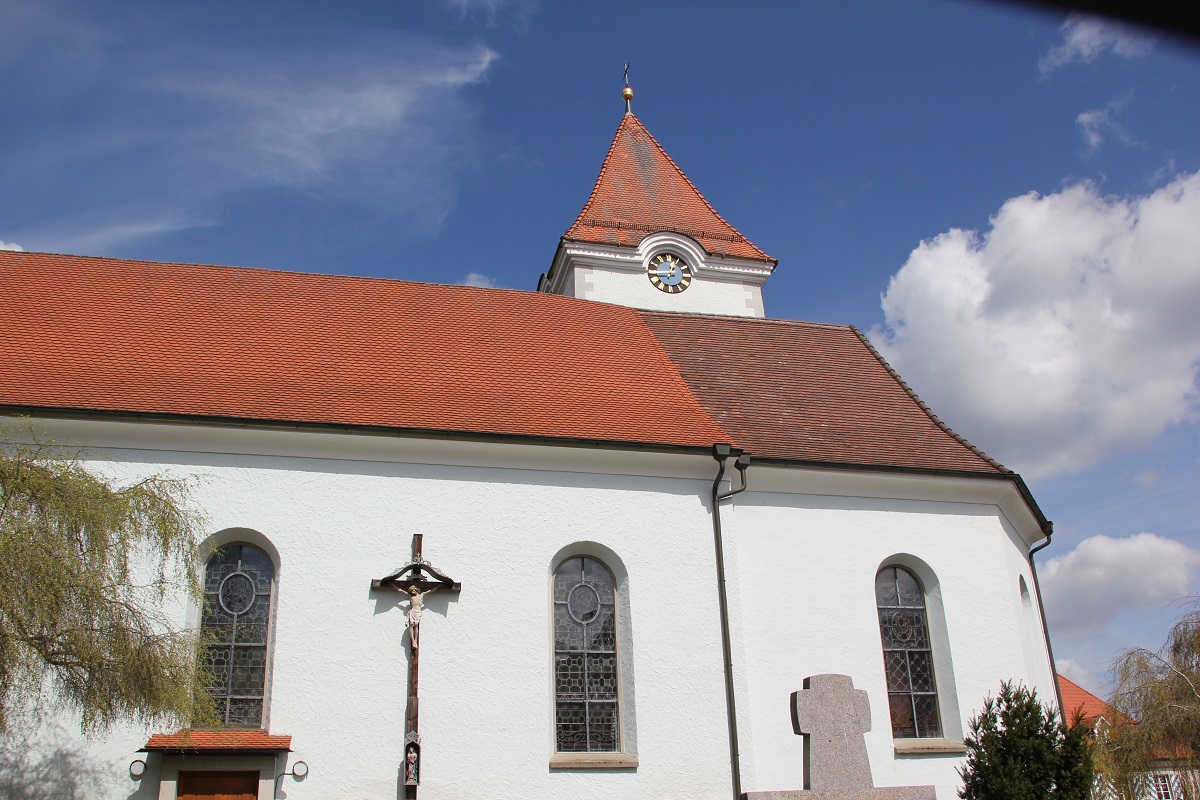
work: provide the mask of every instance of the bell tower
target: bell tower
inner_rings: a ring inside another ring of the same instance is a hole
[[[765,316],[760,288],[778,264],[719,215],[631,111],[632,89],[626,86],[622,94],[627,107],[587,203],[560,241],[550,269],[538,282],[540,291],[645,309],[760,317]]]

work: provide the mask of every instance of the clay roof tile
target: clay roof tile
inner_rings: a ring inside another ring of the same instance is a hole
[[[618,128],[587,203],[563,238],[569,240],[612,245],[635,246],[649,233],[666,230],[684,234],[698,241],[709,253],[769,262],[773,267],[776,262],[719,215],[633,113],[626,113]]]
[[[225,730],[183,731],[172,734],[154,734],[142,749],[148,751],[180,751],[269,752],[290,751],[292,737],[289,735],[271,735],[265,731],[254,730],[223,729]]]

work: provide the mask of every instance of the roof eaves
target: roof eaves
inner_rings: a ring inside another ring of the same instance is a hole
[[[670,453],[711,455],[711,444],[699,445],[658,442],[563,437],[461,430],[412,428],[328,422],[317,422],[156,412],[0,404],[0,416],[22,416],[67,419],[93,419],[161,424],[185,424],[217,427],[324,432],[408,438],[453,440],[543,446]],[[731,437],[726,443],[737,447]]]
[[[934,477],[961,478],[976,480],[1005,481],[1012,483],[1030,511],[1044,535],[1049,538],[1053,531],[1053,523],[1047,519],[1036,502],[1022,477],[1017,473],[1010,471],[1001,472],[965,470],[851,462],[842,462],[754,456],[754,464],[845,472],[876,472]]]

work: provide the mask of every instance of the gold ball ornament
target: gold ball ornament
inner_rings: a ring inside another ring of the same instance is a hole
[[[633,99],[634,93],[632,89],[627,85],[622,91],[622,97],[625,101],[629,101]]]

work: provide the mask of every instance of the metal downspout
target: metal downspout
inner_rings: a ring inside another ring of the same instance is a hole
[[[718,472],[714,480],[712,490],[713,527],[714,533],[724,668],[724,672],[733,792],[734,800],[741,800],[740,759],[733,676],[732,655],[723,547],[722,529],[719,503],[747,489],[746,471],[751,459],[749,454],[741,453],[734,464],[741,477],[741,486],[724,493],[720,493],[720,486],[725,473],[727,459],[732,453],[732,447],[727,444],[714,444],[713,456],[719,465]]]
[[[1050,636],[1047,624],[1038,575],[1033,557],[1036,553],[1051,543],[1052,527],[1047,532],[1046,539],[1040,544],[1029,551],[1028,558],[1035,589],[1041,619],[1044,638],[1049,658],[1053,685],[1060,712],[1064,725],[1069,725],[1070,721],[1066,717],[1062,694],[1057,677],[1057,673]]]

